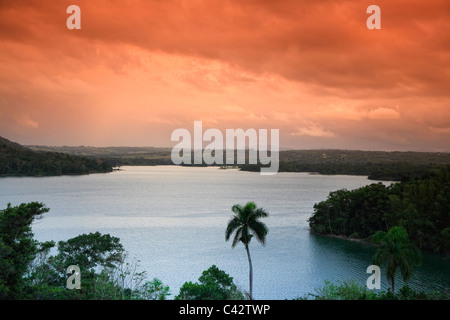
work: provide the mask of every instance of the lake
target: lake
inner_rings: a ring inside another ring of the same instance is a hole
[[[370,265],[375,249],[367,244],[310,234],[307,220],[313,212],[313,204],[326,199],[330,191],[344,188],[353,189],[375,182],[366,177],[341,175],[329,176],[304,173],[281,173],[271,176],[264,176],[256,172],[242,172],[235,169],[222,170],[216,167],[143,166],[139,167],[124,167],[112,173],[79,176],[0,178],[0,208],[5,208],[8,202],[15,205],[25,202],[36,201],[43,202],[51,210],[33,224],[34,237],[41,241],[52,240],[56,241],[65,240],[86,233],[97,231],[119,237],[132,263],[139,260],[139,270],[147,272],[149,280],[156,277],[169,287],[173,297],[179,293],[179,289],[185,281],[196,282],[203,271],[214,265],[228,273],[241,290],[248,290],[248,260],[243,245],[239,244],[232,250],[231,241],[225,242],[225,228],[232,214],[231,209],[233,205],[253,201],[271,214],[264,221],[269,228],[265,247],[254,239],[250,245],[254,271],[253,292],[255,299],[291,299],[304,296],[323,286],[325,280],[345,280],[354,279],[364,286],[367,279],[366,268]],[[424,253],[423,265],[417,269],[409,285],[419,290],[450,289],[450,261],[442,254]],[[390,286],[382,270],[382,290]],[[396,287],[400,288],[403,282],[399,279]]]

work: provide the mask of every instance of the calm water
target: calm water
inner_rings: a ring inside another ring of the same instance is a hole
[[[234,278],[235,283],[243,290],[248,290],[248,263],[245,251],[241,244],[232,250],[230,242],[225,242],[224,233],[233,204],[243,204],[251,200],[271,214],[265,221],[269,228],[267,243],[264,247],[255,241],[250,244],[254,270],[254,298],[259,299],[290,299],[303,296],[322,286],[325,280],[345,280],[354,279],[364,285],[369,275],[365,273],[375,249],[364,244],[337,239],[314,236],[309,233],[307,220],[313,212],[313,204],[325,199],[330,191],[343,188],[352,189],[374,182],[364,177],[352,176],[327,176],[302,173],[279,173],[273,176],[262,176],[256,172],[243,172],[213,168],[196,168],[165,166],[153,167],[122,167],[123,171],[96,175],[34,178],[0,178],[0,208],[4,208],[9,201],[14,205],[24,202],[39,201],[44,203],[52,210],[32,226],[36,239],[41,240],[66,240],[81,234],[98,231],[119,237],[130,257],[130,262],[140,260],[140,270],[147,271],[149,280],[156,276],[171,288],[172,298],[186,280],[196,282],[201,273],[214,264]],[[441,255],[425,254],[423,264],[415,274],[409,285],[424,290],[450,288],[450,261]],[[386,289],[389,284],[382,274],[382,288]],[[397,289],[402,284],[398,280]]]

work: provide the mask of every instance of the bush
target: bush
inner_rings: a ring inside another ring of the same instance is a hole
[[[243,300],[245,295],[239,290],[233,282],[234,279],[214,265],[207,270],[203,271],[202,276],[199,277],[199,283],[185,282],[181,288],[179,295],[175,297],[175,300]]]
[[[401,288],[397,293],[393,293],[389,288],[387,291],[377,291],[369,290],[366,286],[358,284],[355,280],[339,281],[334,282],[326,280],[324,286],[316,290],[316,294],[310,293],[303,297],[298,298],[297,300],[311,300],[309,299],[318,300],[446,300],[450,299],[448,292],[442,291],[434,291],[426,293],[422,291],[415,290],[406,285]]]
[[[337,281],[337,284],[330,281],[325,281],[325,285],[323,287],[316,290],[316,294],[309,294],[317,300],[373,300],[377,298],[377,294],[373,291],[368,290],[367,287],[360,285],[356,281],[352,280],[346,281]]]

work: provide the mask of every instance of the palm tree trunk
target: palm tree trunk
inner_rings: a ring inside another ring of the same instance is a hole
[[[392,292],[393,293],[395,293],[394,280],[394,275],[391,280]]]
[[[253,300],[252,292],[253,274],[252,263],[251,259],[248,245],[245,246],[248,258],[249,264],[249,299],[252,300]]]

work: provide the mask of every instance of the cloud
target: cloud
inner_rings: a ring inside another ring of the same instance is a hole
[[[380,97],[384,94],[398,95],[414,89],[424,95],[430,93],[449,96],[445,84],[450,81],[450,75],[444,71],[449,62],[447,53],[449,46],[444,35],[450,32],[449,5],[447,0],[429,0],[425,6],[421,0],[395,1],[380,0],[378,4],[382,11],[382,30],[369,31],[364,24],[367,17],[365,3],[350,0],[334,1],[313,1],[300,4],[295,0],[275,1],[193,1],[185,2],[181,0],[114,2],[104,0],[94,1],[77,1],[82,10],[82,31],[69,33],[65,25],[64,1],[56,7],[52,1],[43,0],[41,8],[36,6],[37,2],[31,1],[29,7],[16,1],[7,1],[3,4],[0,29],[8,30],[1,35],[9,40],[40,41],[47,46],[60,48],[62,53],[92,61],[92,52],[87,56],[82,47],[71,49],[80,41],[99,44],[118,43],[137,46],[150,51],[186,55],[220,61],[254,73],[274,73],[290,80],[315,84],[326,93],[329,88],[341,89],[340,94],[347,96],[370,94]],[[127,59],[115,60],[112,54],[108,62],[112,68],[118,68]],[[30,20],[37,23],[31,26],[22,22]],[[215,82],[214,74],[210,74],[210,81]],[[23,19],[13,19],[19,15]],[[61,39],[65,45],[59,45]]]
[[[403,140],[410,148],[448,148],[448,133],[450,94],[448,89],[450,57],[450,3],[446,0],[377,0],[381,10],[382,30],[367,30],[366,23],[368,1],[340,0],[305,1],[291,0],[274,1],[130,0],[76,0],[82,11],[82,30],[66,29],[67,8],[73,1],[33,0],[23,1],[1,0],[0,5],[0,122],[1,134],[13,134],[23,127],[35,130],[35,137],[63,143],[85,139],[78,143],[112,144],[118,137],[132,137],[132,144],[157,142],[162,145],[169,140],[172,126],[190,127],[195,119],[222,128],[277,128],[295,144],[303,146],[298,140],[333,144],[339,139],[339,146],[388,148],[399,147]]]
[[[237,105],[225,105],[220,107],[219,108],[225,112],[241,113],[245,113],[246,112],[245,108],[243,108]]]
[[[397,111],[393,109],[381,107],[382,108],[377,108],[373,110],[368,111],[366,117],[370,119],[380,120],[383,119],[399,119],[402,115]]]
[[[317,125],[310,125],[308,126],[299,128],[296,132],[291,132],[290,135],[295,136],[304,136],[321,137],[330,138],[335,137],[335,133],[326,130],[322,127]]]
[[[29,115],[24,115],[20,116],[17,116],[15,119],[16,123],[23,127],[28,128],[34,129],[38,129],[39,127],[39,123],[31,118]]]

